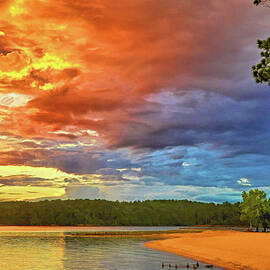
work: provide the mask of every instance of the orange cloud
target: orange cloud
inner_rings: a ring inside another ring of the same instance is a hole
[[[235,10],[240,6],[248,11],[248,7],[242,0],[237,3],[224,4],[211,1],[206,5],[200,1],[190,2],[172,0],[168,3],[154,0],[148,1],[138,0],[134,2],[123,0],[117,4],[107,0],[85,1],[76,2],[59,0],[55,1],[11,0],[3,3],[0,7],[2,14],[0,44],[0,91],[16,92],[33,95],[33,99],[26,108],[23,117],[28,118],[29,124],[36,125],[39,118],[43,131],[45,123],[60,122],[65,126],[74,125],[81,121],[88,119],[90,110],[100,118],[109,117],[99,112],[113,111],[117,118],[122,106],[132,106],[133,102],[144,104],[144,95],[158,92],[165,88],[188,85],[189,75],[203,77],[206,70],[212,66],[217,70],[223,66],[211,62],[214,56],[224,57],[219,53],[230,49],[230,44],[226,42],[226,32],[235,23],[240,23],[246,16],[236,16]],[[228,76],[221,70],[216,79]],[[215,25],[222,25],[222,31]],[[215,39],[209,38],[215,33]]]
[[[118,132],[113,126],[121,128],[121,123],[136,123],[136,119],[132,119],[128,111],[134,106],[149,106],[145,99],[148,94],[166,90],[199,88],[208,83],[210,89],[217,84],[235,76],[235,69],[227,69],[228,56],[241,61],[241,50],[245,47],[240,38],[234,38],[239,31],[247,31],[246,26],[240,26],[254,11],[242,0],[236,2],[231,0],[225,3],[209,0],[207,4],[198,0],[191,2],[174,0],[167,2],[154,0],[146,1],[142,0],[132,1],[122,0],[116,4],[108,0],[82,1],[77,2],[58,0],[10,0],[1,2],[0,9],[2,16],[0,27],[0,92],[13,94],[20,93],[25,95],[25,102],[20,102],[22,108],[10,109],[0,124],[1,128],[18,135],[52,137],[52,131],[69,129],[71,126],[78,131],[84,128],[94,129],[112,141],[118,138]],[[209,82],[208,78],[211,71],[215,69],[215,78]],[[241,7],[245,15],[239,16],[237,10]],[[231,29],[233,25],[238,25],[238,30]],[[14,131],[14,124],[22,121],[23,125],[18,123]]]
[[[118,1],[104,0],[82,0],[78,1],[54,0],[6,0],[0,2],[0,131],[8,134],[7,138],[0,138],[0,164],[6,165],[21,164],[45,166],[58,156],[63,149],[45,146],[40,143],[51,139],[55,144],[76,142],[80,141],[90,151],[85,145],[89,144],[106,149],[114,147],[143,146],[142,137],[147,137],[149,141],[156,139],[159,147],[159,136],[166,136],[157,132],[167,133],[167,127],[162,119],[172,119],[162,109],[162,105],[151,97],[163,92],[171,92],[178,96],[184,96],[188,91],[202,89],[208,92],[222,92],[238,79],[244,80],[247,76],[242,70],[254,58],[247,47],[256,39],[255,35],[267,19],[267,15],[258,9],[254,10],[246,0],[207,1],[197,0],[168,0],[122,0]],[[27,149],[24,140],[38,140],[40,145]],[[260,25],[253,22],[254,18],[260,13]],[[68,167],[59,161],[56,166]],[[91,130],[92,134],[86,131]]]

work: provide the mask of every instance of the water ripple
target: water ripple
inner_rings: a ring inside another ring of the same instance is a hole
[[[0,269],[11,270],[105,270],[162,270],[161,262],[168,263],[179,266],[178,270],[185,269],[186,263],[197,263],[192,260],[171,254],[152,250],[143,246],[145,239],[135,238],[97,238],[65,237],[62,235],[50,235],[50,237],[38,234],[32,235],[26,235],[22,232],[15,235],[0,235]],[[206,268],[202,265],[201,270]],[[166,266],[164,269],[169,270]]]

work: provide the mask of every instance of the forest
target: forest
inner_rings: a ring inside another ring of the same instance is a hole
[[[240,203],[233,204],[226,202],[220,204],[196,202],[185,200],[153,200],[126,202],[99,200],[78,199],[76,200],[59,200],[31,202],[0,202],[0,225],[70,225],[74,226],[78,225],[115,226],[166,226],[215,225],[247,225],[248,221],[241,221],[240,217],[241,213]]]

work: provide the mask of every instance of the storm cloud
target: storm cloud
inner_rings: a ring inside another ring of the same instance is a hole
[[[268,34],[270,15],[269,10],[251,5],[253,1],[179,0],[164,1],[158,0],[122,0],[114,2],[108,0],[80,1],[49,0],[45,1],[23,0],[9,0],[0,2],[0,165],[14,168],[14,174],[0,177],[0,193],[6,190],[8,199],[11,187],[20,190],[27,187],[40,188],[37,198],[43,198],[41,188],[44,187],[44,197],[50,197],[50,189],[54,187],[51,197],[127,199],[162,198],[183,198],[220,201],[227,200],[235,201],[243,189],[268,186],[270,144],[269,103],[270,97],[269,86],[259,86],[254,83],[250,68],[259,58],[255,40],[265,38]],[[22,165],[28,168],[54,168],[68,175],[59,182],[48,180],[46,175],[17,174]],[[120,193],[121,188],[126,191],[126,196]],[[215,196],[210,195],[215,190]]]

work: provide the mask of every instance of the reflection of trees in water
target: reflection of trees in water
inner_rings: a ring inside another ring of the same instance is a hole
[[[98,237],[90,238],[92,237],[65,237],[66,245],[64,258],[64,269],[67,270],[115,270],[145,270],[162,269],[162,261],[167,267],[169,263],[171,264],[173,269],[175,269],[175,265],[179,265],[179,269],[186,269],[187,262],[191,265],[196,264],[196,261],[172,254],[161,252],[147,248],[142,244],[148,239],[142,238]],[[200,262],[200,267],[206,269],[205,264]]]
[[[145,238],[121,238],[115,237],[111,238],[69,237],[65,237],[59,233],[27,232],[10,233],[6,236],[0,235],[0,244],[1,242],[0,254],[1,258],[0,263],[0,269],[7,270],[22,269],[37,270],[108,270],[145,270],[160,269],[162,260],[166,263],[177,264],[184,270],[187,263],[194,264],[196,261],[172,254],[165,253],[146,248],[143,244],[146,240]],[[203,269],[205,264],[200,263]]]
[[[59,270],[64,270],[63,262],[64,258],[65,242],[64,238],[60,236],[54,236],[47,234],[42,236],[38,236],[36,233],[24,232],[18,233],[9,233],[8,236],[3,236],[1,232],[0,239],[1,244],[0,251],[0,269],[7,270],[21,269],[46,270],[52,269]]]

